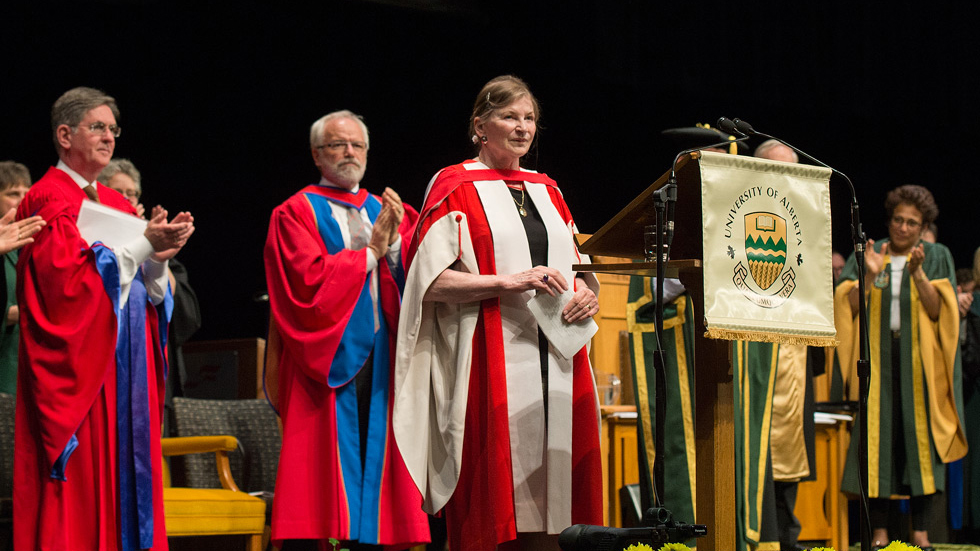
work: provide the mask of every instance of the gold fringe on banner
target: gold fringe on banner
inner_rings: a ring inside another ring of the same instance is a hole
[[[840,341],[833,337],[786,335],[770,332],[710,328],[706,330],[704,337],[713,339],[728,340],[738,340],[749,341],[824,347],[828,346],[836,347]]]

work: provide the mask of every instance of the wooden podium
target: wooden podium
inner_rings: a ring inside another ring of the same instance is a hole
[[[735,525],[736,520],[733,375],[730,340],[705,339],[702,264],[701,188],[697,152],[679,160],[675,173],[678,187],[675,214],[676,228],[670,256],[685,260],[671,260],[666,267],[665,276],[679,278],[691,296],[695,309],[695,355],[693,364],[695,375],[696,522],[708,526],[708,535],[699,540],[699,548],[715,551],[729,551],[735,549],[736,538]],[[580,243],[580,251],[593,256],[609,256],[644,260],[644,226],[656,224],[652,196],[669,178],[669,170],[594,234]],[[572,270],[655,277],[656,263],[647,262],[575,265]]]

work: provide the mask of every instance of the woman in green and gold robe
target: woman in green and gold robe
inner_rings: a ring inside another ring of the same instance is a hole
[[[904,185],[889,192],[885,202],[889,223],[889,239],[869,242],[865,257],[871,371],[867,409],[868,459],[868,493],[874,546],[888,544],[887,519],[888,499],[911,496],[912,526],[911,543],[923,549],[931,546],[926,528],[929,500],[925,497],[945,489],[945,464],[963,457],[967,450],[961,417],[963,409],[958,339],[959,321],[952,256],[944,245],[920,242],[921,228],[934,221],[939,211],[930,192],[922,186]],[[855,257],[851,255],[835,291],[835,322],[841,343],[838,352],[850,399],[857,399],[858,385],[855,367],[858,356],[858,287]],[[858,431],[854,430],[842,485],[844,490],[856,494],[860,491],[857,459]]]

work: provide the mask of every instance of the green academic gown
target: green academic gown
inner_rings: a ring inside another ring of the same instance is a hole
[[[693,307],[689,295],[685,292],[664,307],[664,322],[663,345],[665,353],[666,387],[668,404],[665,421],[665,494],[662,501],[672,513],[675,520],[690,523],[695,523],[695,445],[694,438]],[[641,465],[640,474],[647,479],[647,487],[652,489],[655,434],[654,430],[656,394],[656,381],[653,356],[657,347],[655,331],[655,279],[638,277],[631,278],[626,314],[640,432],[639,446]]]
[[[755,550],[778,550],[779,546],[770,447],[770,434],[774,386],[778,362],[778,344],[741,341],[733,341],[734,405],[734,423],[736,518],[736,551]]]
[[[16,305],[16,273],[17,251],[12,251],[0,257],[0,261],[3,265],[4,280],[3,284],[6,290],[6,299],[0,319],[0,392],[11,394],[16,394],[16,383],[19,331],[19,324],[6,325],[6,314],[10,307]]]
[[[737,538],[736,551],[778,549],[778,543],[768,437],[776,359],[773,346],[765,343],[735,343],[736,368],[740,375],[735,382],[735,419]],[[663,502],[677,521],[696,523],[695,499],[696,495],[694,421],[694,306],[688,294],[684,293],[664,306],[664,323],[662,341],[665,357],[668,402],[665,421],[665,494]],[[627,311],[627,317],[640,435],[641,476],[645,477],[652,489],[655,433],[654,429],[656,388],[653,356],[657,346],[654,328],[655,302],[655,279],[635,277],[631,280]]]
[[[952,258],[948,249],[940,244],[924,243],[923,270],[940,297],[941,307],[937,321],[930,320],[919,300],[916,286],[911,283],[907,267],[902,273],[900,304],[900,359],[899,388],[894,388],[892,375],[891,284],[883,276],[867,289],[871,369],[867,413],[869,479],[867,497],[874,498],[932,494],[945,488],[945,470],[942,464],[957,460],[966,454],[967,447],[961,415],[964,411],[958,339],[959,319]],[[847,294],[857,285],[856,263],[853,254],[846,264],[835,292],[835,320],[838,332],[841,379],[847,383],[849,396],[856,400],[857,378],[853,372],[858,350],[857,315],[852,316]],[[847,492],[858,493],[860,488],[857,462],[858,432],[855,428],[848,453],[842,487]],[[890,256],[886,254],[883,274],[890,274]],[[897,434],[903,435],[904,445],[900,448],[893,443]],[[878,252],[887,240],[881,240],[873,245]]]

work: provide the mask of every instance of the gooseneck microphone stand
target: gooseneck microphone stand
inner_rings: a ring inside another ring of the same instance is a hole
[[[652,201],[656,216],[654,227],[644,228],[644,257],[647,262],[655,262],[656,275],[655,294],[655,332],[657,348],[654,354],[655,384],[655,417],[654,422],[656,454],[653,467],[653,486],[652,493],[645,475],[640,477],[642,516],[640,527],[627,529],[584,525],[575,525],[563,530],[559,538],[559,547],[565,551],[607,550],[620,549],[634,542],[648,543],[658,548],[665,543],[677,543],[707,535],[707,526],[674,521],[671,512],[664,506],[665,437],[664,422],[666,414],[666,378],[665,361],[662,346],[664,281],[674,229],[674,209],[677,199],[677,182],[675,168],[679,159],[684,155],[703,149],[727,146],[734,142],[743,143],[749,136],[697,148],[686,149],[675,156],[667,184],[652,193]],[[637,424],[638,438],[642,438],[641,425]],[[641,459],[641,470],[645,470],[645,459]]]
[[[652,198],[656,216],[655,238],[645,234],[645,258],[648,262],[655,261],[656,273],[655,296],[655,331],[657,346],[654,356],[655,382],[656,386],[655,399],[655,417],[654,424],[656,453],[653,468],[654,476],[653,507],[664,508],[665,446],[665,434],[664,425],[666,413],[666,379],[665,358],[662,345],[664,298],[664,281],[674,230],[674,214],[677,196],[676,164],[682,156],[704,149],[728,146],[734,142],[741,143],[749,139],[749,135],[733,140],[729,140],[701,147],[686,149],[678,153],[672,162],[670,175],[666,184],[653,193]],[[652,506],[648,502],[648,492],[641,491],[641,501],[645,512]],[[650,240],[655,242],[651,248]],[[646,485],[641,483],[641,490]]]
[[[657,190],[653,195],[654,208],[656,213],[655,248],[652,252],[656,263],[655,294],[655,331],[657,348],[654,352],[655,386],[655,448],[656,452],[653,468],[654,474],[653,507],[663,508],[664,475],[665,471],[662,449],[665,450],[664,420],[666,413],[666,397],[664,392],[666,381],[665,358],[661,344],[661,337],[663,329],[663,294],[664,276],[669,254],[669,241],[666,234],[668,225],[673,223],[666,215],[668,202],[676,201],[676,180]],[[651,251],[648,246],[645,253],[646,261],[650,260]],[[651,507],[644,503],[644,512]],[[673,190],[673,199],[671,199],[671,190]]]
[[[867,321],[867,310],[865,272],[865,254],[867,238],[863,231],[859,214],[859,206],[854,185],[847,175],[781,139],[755,130],[749,123],[736,118],[730,120],[723,117],[715,124],[724,131],[745,136],[759,136],[779,142],[815,164],[827,168],[845,180],[851,193],[851,233],[856,263],[859,298],[859,356],[856,366],[859,383],[859,402],[857,422],[859,436],[858,460],[859,464],[861,551],[871,551],[871,530],[868,503],[868,442],[866,413],[870,374],[870,351]]]

